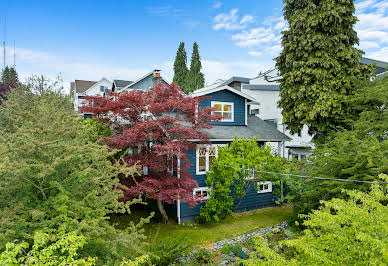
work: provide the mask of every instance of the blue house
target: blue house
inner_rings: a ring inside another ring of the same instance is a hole
[[[194,189],[193,195],[201,196],[205,199],[207,198],[209,189],[206,185],[205,181],[207,177],[206,173],[209,169],[211,160],[217,156],[217,146],[224,146],[233,141],[235,136],[241,137],[245,137],[249,139],[259,136],[257,144],[261,146],[266,144],[266,142],[275,142],[280,143],[290,140],[290,138],[278,130],[272,123],[266,122],[255,115],[251,113],[251,107],[260,104],[252,97],[226,85],[215,87],[207,87],[193,92],[191,96],[206,96],[200,103],[201,108],[208,107],[212,107],[216,109],[216,113],[223,117],[221,121],[211,122],[213,128],[204,130],[212,144],[205,145],[197,143],[197,149],[188,151],[188,155],[191,165],[188,171],[198,183],[199,187]],[[271,182],[263,182],[258,185],[258,191],[253,185],[238,207],[237,211],[245,211],[274,205],[274,196],[272,193],[272,186]],[[200,214],[200,208],[206,203],[202,202],[191,209],[187,203],[182,203],[178,201],[176,204],[167,206],[168,214],[175,218],[181,223],[194,220]]]

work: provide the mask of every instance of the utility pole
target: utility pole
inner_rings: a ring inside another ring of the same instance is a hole
[[[5,69],[6,66],[6,16],[4,19],[4,33],[3,48],[3,63]]]

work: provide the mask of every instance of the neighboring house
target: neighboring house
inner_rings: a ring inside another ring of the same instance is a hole
[[[160,82],[165,84],[169,84],[160,74],[160,70],[156,69],[151,71],[145,75],[134,81],[120,80],[113,80],[113,82],[105,78],[103,78],[99,81],[76,80],[70,84],[70,92],[75,111],[79,111],[82,103],[82,99],[86,96],[108,96],[112,92],[122,92],[135,89],[142,90],[146,90],[154,86]],[[85,118],[91,117],[93,115],[86,113],[80,113]]]
[[[209,189],[206,185],[205,181],[207,177],[206,172],[210,170],[211,161],[217,156],[217,147],[226,145],[232,142],[235,137],[245,137],[249,139],[259,136],[257,143],[261,147],[268,142],[279,143],[290,140],[290,138],[276,129],[276,127],[254,115],[250,115],[250,110],[252,106],[257,104],[254,98],[240,91],[225,85],[222,86],[205,88],[193,92],[191,96],[206,96],[200,103],[200,108],[213,107],[217,109],[216,113],[222,115],[223,119],[217,122],[210,122],[212,128],[203,130],[207,135],[211,143],[207,145],[198,144],[197,149],[188,151],[187,155],[191,165],[188,171],[198,183],[199,187],[194,189],[193,195],[201,195],[206,199]],[[264,182],[258,185],[258,191],[252,185],[236,211],[243,211],[266,207],[273,205],[275,201],[271,182]],[[179,223],[193,220],[200,214],[200,208],[205,204],[202,202],[195,207],[190,209],[187,203],[180,203],[178,200],[177,204],[167,206],[170,216],[177,218]]]
[[[157,85],[158,83],[169,84],[160,74],[160,70],[156,69],[154,69],[145,75],[134,81],[129,83],[125,86],[117,89],[116,92],[122,92],[124,91],[137,89],[138,90],[147,90]]]
[[[388,69],[388,63],[386,62],[381,61],[373,59],[362,57],[360,61],[360,62],[362,65],[367,64],[375,64],[375,74],[378,76],[384,72],[387,73]]]

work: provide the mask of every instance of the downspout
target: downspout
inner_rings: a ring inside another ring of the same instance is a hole
[[[177,216],[178,224],[181,224],[181,220],[180,213],[181,213],[180,206],[180,201],[178,198],[177,205]],[[177,162],[177,176],[179,180],[180,178],[180,160],[178,157]]]

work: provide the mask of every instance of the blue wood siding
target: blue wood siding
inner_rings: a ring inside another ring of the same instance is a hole
[[[244,198],[239,206],[236,211],[239,212],[245,211],[272,206],[274,205],[274,193],[258,193],[254,186],[251,186]],[[187,170],[197,182],[199,187],[206,187],[206,174],[200,175],[196,174],[196,150],[188,150],[187,155],[191,165]],[[194,221],[196,217],[200,214],[200,208],[206,204],[203,202],[199,202],[196,206],[192,208],[189,207],[187,203],[181,203],[181,222]],[[212,142],[212,144],[226,144],[230,142]],[[259,147],[260,146],[264,145],[263,141],[258,143]]]
[[[204,98],[201,102],[200,104],[200,108],[211,107],[211,101],[228,102],[233,102],[234,104],[234,122],[212,122],[209,124],[220,125],[245,125],[245,115],[246,117],[245,108],[245,98],[238,95],[227,90],[223,90],[221,91],[215,92],[204,96]]]
[[[151,73],[150,75],[142,80],[141,80],[129,88],[133,89],[146,90],[147,90],[152,87],[152,80],[153,76]]]

